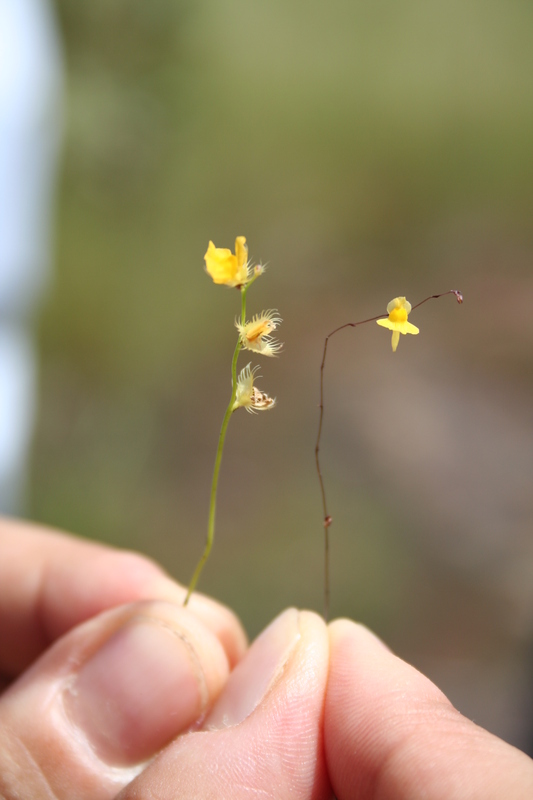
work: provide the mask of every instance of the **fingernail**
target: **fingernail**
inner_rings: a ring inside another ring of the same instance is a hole
[[[118,766],[136,764],[149,758],[175,736],[190,726],[200,716],[205,698],[205,680],[200,667],[185,636],[165,621],[146,615],[133,618],[114,634],[92,658],[84,664],[65,694],[65,707],[72,722],[81,729],[100,758],[107,763]]]
[[[300,637],[298,620],[299,616],[297,609],[288,609],[272,622],[253,643],[248,652],[231,674],[226,687],[204,723],[204,728],[212,730],[235,725],[242,721],[255,709],[277,677],[282,671]]]

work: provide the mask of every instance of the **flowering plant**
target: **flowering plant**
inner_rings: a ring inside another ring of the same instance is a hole
[[[399,342],[400,334],[419,334],[419,329],[408,321],[408,316],[410,312],[432,299],[436,299],[449,294],[453,294],[459,304],[463,302],[463,295],[458,290],[451,290],[439,294],[430,296],[413,306],[403,297],[396,297],[387,304],[387,315],[383,314],[353,323],[346,323],[340,326],[326,336],[324,343],[323,356],[320,368],[320,386],[319,421],[315,452],[316,467],[320,486],[323,514],[324,540],[324,618],[328,620],[329,610],[330,582],[329,577],[329,529],[332,522],[332,518],[327,509],[326,492],[320,465],[319,454],[324,412],[324,371],[329,340],[333,335],[346,328],[350,327],[354,328],[366,323],[374,321],[379,325],[392,331],[392,349],[395,353]]]
[[[275,357],[280,351],[283,345],[272,336],[282,321],[276,309],[264,310],[247,321],[246,312],[247,293],[250,287],[266,271],[261,263],[253,266],[248,258],[248,249],[245,236],[238,236],[235,241],[235,253],[227,248],[217,248],[211,240],[204,257],[206,271],[216,284],[238,289],[241,296],[241,312],[235,323],[238,334],[231,365],[231,395],[222,422],[215,459],[209,506],[207,537],[203,552],[190,581],[184,604],[188,602],[210,553],[214,539],[217,487],[225,439],[230,419],[233,413],[241,407],[251,413],[273,409],[277,400],[259,389],[255,384],[259,367],[250,362],[237,373],[237,364],[241,350],[247,350],[262,356]],[[326,335],[320,369],[320,386],[319,421],[315,452],[315,458],[322,499],[325,555],[324,564],[324,616],[327,621],[329,610],[329,529],[333,520],[327,509],[325,486],[320,466],[319,455],[324,413],[324,371],[329,340],[335,334],[348,327],[354,328],[371,321],[392,331],[392,351],[396,352],[401,334],[419,334],[419,329],[407,320],[411,312],[428,301],[452,293],[460,304],[464,301],[460,291],[452,290],[437,295],[430,296],[413,306],[402,296],[396,297],[387,304],[387,312],[361,321],[345,323]]]
[[[216,503],[218,480],[226,434],[231,416],[239,408],[244,408],[251,413],[272,409],[277,401],[258,388],[255,383],[258,366],[252,367],[251,361],[237,374],[237,364],[240,351],[244,349],[265,356],[276,356],[283,346],[270,335],[282,321],[276,310],[263,311],[247,322],[246,317],[247,292],[256,279],[265,273],[265,268],[260,264],[253,266],[248,258],[248,249],[245,236],[237,236],[235,243],[235,254],[229,248],[217,248],[211,240],[204,257],[206,271],[215,283],[238,289],[241,295],[241,315],[235,322],[238,333],[231,366],[231,396],[223,418],[215,460],[210,499],[207,536],[205,547],[190,582],[184,604],[188,602],[210,553],[214,538]]]

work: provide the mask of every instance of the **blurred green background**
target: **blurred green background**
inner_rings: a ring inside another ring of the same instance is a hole
[[[332,516],[332,616],[349,615],[375,628],[397,651],[436,680],[463,712],[524,748],[530,748],[533,535],[532,307],[533,303],[533,6],[520,0],[311,1],[189,0],[57,0],[67,64],[67,128],[58,206],[55,281],[40,324],[41,380],[40,416],[33,456],[31,517],[85,536],[148,553],[186,584],[204,545],[210,482],[218,432],[230,390],[229,373],[239,301],[236,291],[214,285],[202,269],[207,242],[232,248],[236,235],[246,235],[252,259],[269,263],[268,271],[249,293],[249,312],[276,307],[284,320],[278,336],[286,344],[281,358],[261,361],[261,387],[279,399],[277,410],[254,418],[240,411],[231,421],[221,474],[215,547],[199,587],[235,608],[252,637],[287,603],[322,610],[322,529],[320,500],[314,462],[320,363],[324,336],[340,324],[383,313],[390,298],[404,294],[412,303],[454,287],[466,295],[462,308],[450,296],[427,304],[411,316],[421,336],[403,338],[392,356],[389,334],[374,324],[344,331],[331,341],[326,372],[326,402],[322,462]]]

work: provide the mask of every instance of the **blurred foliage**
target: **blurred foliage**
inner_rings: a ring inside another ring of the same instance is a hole
[[[187,582],[204,543],[209,486],[218,430],[229,392],[229,370],[239,298],[231,291],[211,284],[201,268],[207,241],[231,247],[237,234],[247,235],[252,258],[269,262],[269,271],[248,296],[250,312],[277,306],[285,320],[280,332],[287,352],[262,367],[264,388],[280,400],[275,414],[232,419],[222,468],[215,547],[199,588],[235,606],[252,635],[287,602],[322,609],[320,504],[312,454],[317,421],[318,371],[324,334],[342,322],[380,313],[395,294],[406,294],[413,302],[454,285],[466,294],[460,314],[451,304],[424,312],[429,351],[402,342],[397,355],[407,372],[416,365],[450,385],[464,374],[531,384],[531,329],[511,312],[517,298],[531,296],[533,181],[533,7],[521,0],[415,0],[378,2],[277,0],[259,4],[243,0],[57,0],[67,62],[67,130],[59,204],[56,281],[41,324],[42,410],[34,455],[33,514],[38,519],[91,537],[140,549],[159,559],[180,581]],[[330,358],[324,455],[335,520],[333,530],[333,611],[362,618],[411,652],[420,650],[445,591],[464,592],[475,608],[493,603],[471,577],[459,578],[423,549],[413,518],[376,469],[335,397],[355,391],[340,375],[363,381],[371,360],[388,356],[389,338],[367,328],[337,344]],[[475,611],[464,629],[473,649],[491,648],[501,633],[486,633]],[[500,300],[508,300],[505,318],[490,316]],[[399,390],[399,420],[409,391]],[[429,510],[420,528],[433,525]]]

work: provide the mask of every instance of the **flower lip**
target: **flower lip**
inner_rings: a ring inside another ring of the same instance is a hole
[[[376,320],[377,324],[392,331],[392,348],[395,353],[399,342],[400,334],[411,334],[415,335],[419,333],[419,329],[408,321],[408,315],[411,310],[411,304],[407,301],[405,297],[398,297],[391,300],[387,306],[388,318]]]

